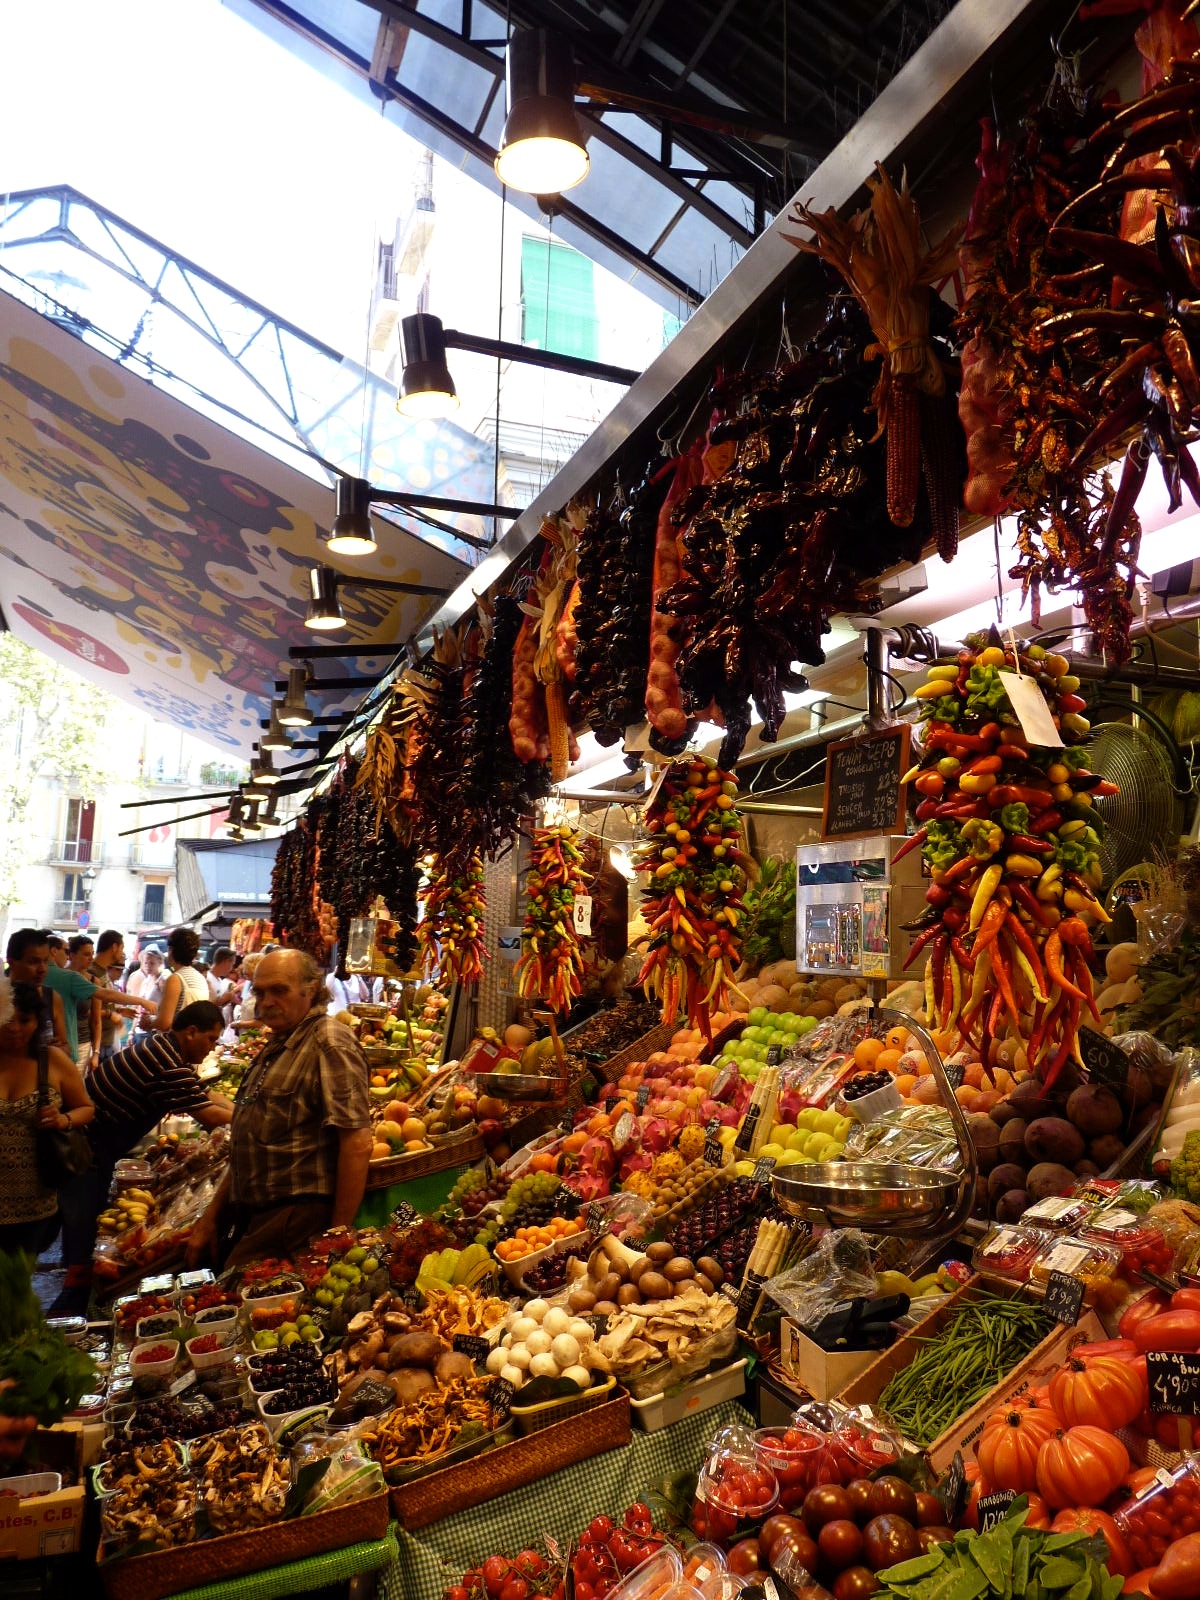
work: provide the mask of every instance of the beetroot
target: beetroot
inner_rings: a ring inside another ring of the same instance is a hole
[[[1026,1187],[1035,1201],[1045,1199],[1051,1196],[1070,1193],[1074,1188],[1076,1177],[1070,1167],[1054,1162],[1042,1162],[1035,1165],[1030,1171],[1026,1180]]]
[[[1026,1160],[1024,1140],[1028,1124],[1022,1117],[1015,1117],[1001,1128],[999,1146],[1001,1161],[1014,1163],[1024,1166]]]
[[[998,1163],[1001,1131],[988,1115],[979,1113],[971,1113],[966,1118],[971,1139],[975,1149],[979,1170],[982,1174],[986,1174]]]
[[[1122,1104],[1112,1091],[1100,1085],[1086,1084],[1072,1090],[1066,1108],[1067,1117],[1087,1139],[1114,1133],[1121,1127],[1123,1120]]]
[[[1004,1223],[1018,1222],[1032,1201],[1028,1191],[1024,1189],[1011,1189],[1001,1196],[995,1205],[995,1216],[997,1221]]]
[[[994,1168],[989,1176],[988,1183],[989,1197],[993,1206],[1005,1192],[1012,1190],[1024,1190],[1026,1179],[1024,1168],[1013,1163],[1002,1163]]]
[[[1027,1155],[1033,1163],[1056,1163],[1069,1167],[1083,1157],[1085,1148],[1084,1137],[1072,1123],[1061,1117],[1043,1116],[1032,1121],[1026,1129],[1024,1142]]]
[[[1047,1095],[1038,1079],[1030,1077],[1017,1084],[1010,1093],[1009,1100],[1019,1114],[1029,1122],[1041,1117],[1060,1115],[1064,1100],[1053,1094]]]
[[[1111,1133],[1090,1140],[1088,1148],[1088,1158],[1102,1170],[1120,1159],[1125,1149],[1125,1143],[1119,1135]]]

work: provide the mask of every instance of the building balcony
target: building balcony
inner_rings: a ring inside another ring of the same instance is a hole
[[[53,913],[50,920],[52,925],[60,926],[67,924],[75,925],[80,913],[88,909],[88,901],[74,901],[56,900],[53,904]]]
[[[87,839],[58,840],[52,844],[49,865],[84,865],[101,866],[103,857],[102,849],[98,841]]]

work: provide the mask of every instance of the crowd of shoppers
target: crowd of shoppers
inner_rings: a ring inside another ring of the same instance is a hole
[[[20,929],[7,941],[7,977],[0,979],[0,1250],[45,1251],[62,1229],[66,1282],[52,1309],[58,1315],[84,1312],[90,1301],[97,1218],[107,1203],[115,1166],[167,1115],[190,1115],[208,1129],[230,1124],[230,1165],[211,1207],[192,1232],[188,1260],[235,1264],[261,1254],[288,1254],[331,1225],[352,1224],[364,1192],[371,1143],[367,1064],[352,1034],[328,1018],[353,1000],[371,998],[374,990],[359,979],[332,987],[308,954],[272,947],[239,960],[228,946],[216,946],[207,965],[199,962],[199,935],[179,927],[167,939],[167,957],[149,948],[126,968],[123,938],[115,931],[63,938],[43,930]],[[234,1102],[205,1089],[196,1070],[222,1039],[253,1023],[265,1033]],[[92,1158],[86,1171],[56,1187],[45,1182],[38,1149],[41,1130],[84,1129]]]

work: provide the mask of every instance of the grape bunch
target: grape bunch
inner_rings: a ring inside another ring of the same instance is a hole
[[[676,1253],[694,1260],[706,1253],[715,1255],[725,1265],[716,1246],[718,1240],[736,1226],[752,1218],[756,1228],[758,1219],[766,1213],[769,1201],[762,1188],[748,1179],[739,1179],[725,1187],[679,1223],[669,1236]]]
[[[517,1179],[512,1183],[500,1208],[501,1237],[510,1237],[520,1228],[535,1227],[549,1222],[553,1217],[574,1215],[578,1209],[578,1197],[566,1193],[559,1178],[553,1174],[539,1172],[528,1174]]]
[[[448,1198],[447,1204],[458,1207],[466,1216],[477,1216],[489,1204],[503,1200],[507,1194],[512,1180],[506,1175],[498,1171],[489,1179],[480,1168],[474,1168],[463,1174],[456,1183]]]
[[[493,1244],[502,1236],[502,1224],[493,1216],[473,1233],[473,1240],[484,1248],[490,1250]]]
[[[894,1080],[891,1073],[885,1070],[880,1070],[857,1075],[843,1088],[843,1098],[847,1101],[852,1101],[889,1086]]]
[[[121,1448],[157,1443],[167,1439],[190,1440],[239,1424],[248,1414],[238,1399],[183,1406],[172,1396],[143,1401],[139,1404],[128,1424]]]

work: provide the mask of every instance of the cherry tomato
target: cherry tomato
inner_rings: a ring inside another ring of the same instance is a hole
[[[511,1563],[503,1556],[495,1555],[488,1558],[483,1564],[482,1573],[487,1593],[495,1600],[499,1600],[501,1592],[511,1573]]]
[[[848,1519],[836,1519],[823,1524],[818,1535],[818,1547],[822,1561],[836,1571],[858,1564],[862,1558],[864,1547],[864,1536],[855,1523]]]
[[[500,1592],[499,1600],[526,1600],[530,1592],[530,1586],[526,1579],[515,1573],[505,1582]]]

